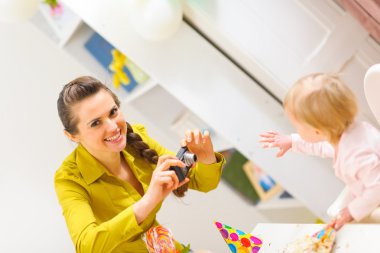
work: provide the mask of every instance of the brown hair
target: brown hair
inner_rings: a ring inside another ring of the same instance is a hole
[[[105,85],[95,78],[88,76],[83,76],[78,78],[77,78],[65,85],[59,95],[57,102],[58,113],[62,123],[66,131],[72,134],[76,134],[78,131],[77,127],[78,121],[73,112],[72,107],[84,99],[97,94],[99,91],[104,90],[110,94],[119,108],[120,106],[120,102],[115,94]],[[150,163],[157,164],[158,160],[158,155],[156,151],[148,146],[142,139],[140,135],[134,132],[130,124],[127,122],[127,145],[131,146],[140,156]],[[176,196],[183,197],[185,192],[188,190],[188,184],[186,184],[173,191]]]
[[[320,130],[326,135],[329,141],[334,144],[338,143],[342,134],[354,120],[358,111],[358,106],[355,96],[348,86],[337,75],[331,74],[315,73],[306,76],[297,81],[288,92],[284,100],[284,108],[295,117],[297,121],[301,122]]]

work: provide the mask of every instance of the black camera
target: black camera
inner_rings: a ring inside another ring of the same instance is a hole
[[[185,146],[186,147],[181,147],[176,155],[176,157],[180,160],[185,163],[185,167],[183,168],[176,166],[172,166],[168,169],[170,170],[174,170],[179,180],[179,182],[182,182],[186,178],[189,171],[192,166],[197,160],[197,156],[189,151],[187,147]]]

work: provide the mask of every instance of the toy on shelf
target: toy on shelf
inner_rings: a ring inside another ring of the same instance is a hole
[[[282,187],[278,184],[255,163],[251,161],[247,161],[243,166],[243,169],[252,185],[262,201],[268,200],[273,197],[277,195],[282,191],[283,191]]]
[[[223,238],[232,252],[235,253],[255,253],[259,252],[259,251],[262,246],[262,240],[250,234],[248,234],[237,229],[235,229],[227,225],[223,224],[219,222],[215,222],[215,224]]]
[[[127,75],[123,70],[124,64],[126,57],[119,51],[115,49],[114,48],[111,52],[113,58],[111,63],[108,68],[113,72],[113,84],[115,88],[120,88],[121,84],[126,85],[130,84],[130,80]]]
[[[142,83],[149,79],[148,75],[136,65],[126,56],[122,52],[118,50],[111,44],[96,32],[90,38],[85,44],[85,47],[91,54],[106,70],[112,74],[113,80],[113,84],[115,88],[122,88],[128,92],[131,92],[137,85]]]
[[[44,0],[43,2],[49,6],[50,8],[50,15],[52,16],[61,15],[63,12],[63,7],[61,3],[57,0]]]

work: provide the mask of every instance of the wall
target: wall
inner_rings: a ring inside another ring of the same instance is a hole
[[[73,252],[73,248],[55,196],[53,184],[53,175],[65,155],[69,153],[73,146],[64,136],[56,111],[56,100],[63,83],[80,74],[86,73],[85,69],[60,50],[30,24],[9,25],[0,23],[0,66],[1,72],[0,115],[1,119],[0,130],[2,134],[0,149],[0,197],[1,201],[0,214],[1,220],[0,239],[0,252]]]

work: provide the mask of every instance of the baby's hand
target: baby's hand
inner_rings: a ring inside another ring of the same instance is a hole
[[[272,131],[268,131],[261,134],[260,135],[261,139],[258,141],[261,143],[263,148],[270,148],[277,147],[280,149],[276,156],[276,157],[280,157],[284,155],[292,146],[292,143],[291,136],[287,135],[283,135],[277,132]]]
[[[331,227],[338,231],[338,230],[342,228],[344,224],[348,223],[354,220],[350,213],[347,207],[346,207],[334,218],[328,223],[327,227]]]

